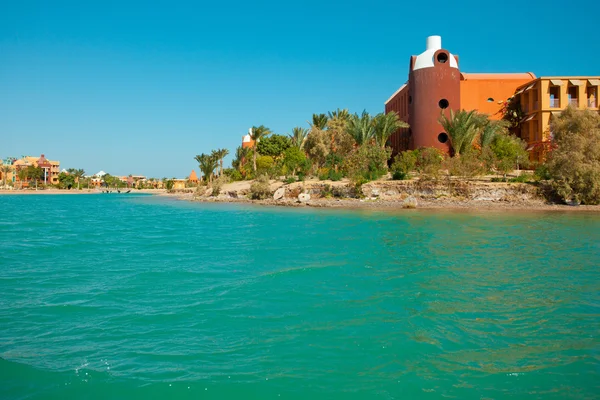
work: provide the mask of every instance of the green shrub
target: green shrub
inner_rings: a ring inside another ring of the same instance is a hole
[[[289,184],[294,183],[298,180],[295,177],[291,176],[285,179],[284,183]]]
[[[417,160],[417,155],[415,151],[405,151],[396,155],[393,162],[391,166],[392,179],[397,180],[403,180],[408,178],[410,172],[414,170],[416,166]]]
[[[415,168],[419,173],[434,176],[438,175],[443,162],[446,155],[440,150],[436,148],[430,147],[423,147],[415,150],[416,154],[416,161]]]
[[[321,197],[329,198],[333,196],[332,188],[331,185],[323,185],[325,186],[321,189],[320,194]]]
[[[364,144],[353,151],[344,162],[344,168],[349,178],[356,184],[360,185],[369,181],[378,179],[388,173],[387,162],[391,153],[391,149],[387,148],[382,148],[379,146],[371,144]]]
[[[218,196],[220,193],[222,188],[225,184],[229,183],[229,179],[226,175],[222,175],[216,179],[212,182],[212,196]]]
[[[270,184],[269,175],[263,174],[256,179],[252,184],[250,188],[250,195],[252,199],[259,200],[265,199],[271,196]]]
[[[548,163],[548,169],[553,181],[552,185],[557,194],[565,201],[573,201],[585,204],[600,204],[600,116],[597,112],[588,110],[576,110],[568,107],[559,117],[552,120],[551,127],[555,139],[556,149],[551,153]]]
[[[479,151],[471,150],[458,156],[448,158],[445,163],[448,171],[451,176],[457,176],[465,178],[471,178],[483,174],[485,171],[484,162],[481,160]]]
[[[489,180],[492,182],[507,182],[507,179],[503,177],[493,177]]]
[[[496,135],[493,140],[490,147],[496,158],[495,166],[498,171],[506,174],[523,166],[527,166],[529,162],[529,155],[526,150],[526,144],[523,140],[511,135]]]
[[[550,180],[551,178],[551,174],[548,165],[544,163],[540,163],[535,169],[534,176],[534,180],[539,181]]]
[[[223,170],[224,175],[228,177],[230,181],[234,182],[235,181],[239,181],[243,180],[243,176],[239,170],[231,168],[227,168]]]
[[[529,182],[532,177],[530,174],[526,173],[522,173],[516,177],[509,179],[509,182],[514,183],[524,183]]]

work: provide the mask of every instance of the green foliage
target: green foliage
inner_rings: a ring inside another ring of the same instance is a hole
[[[257,158],[256,162],[257,168],[257,174],[269,174],[271,171],[275,163],[273,157],[269,156],[264,156],[262,155]]]
[[[509,182],[516,183],[525,183],[529,182],[532,178],[532,175],[524,172],[525,173],[522,173],[516,177],[510,179]]]
[[[417,160],[417,151],[405,151],[396,155],[393,162],[391,166],[392,179],[397,180],[404,180],[408,178],[410,172],[414,170],[416,166]]]
[[[587,204],[600,204],[600,116],[597,112],[588,110],[576,110],[569,107],[561,113],[560,117],[552,119],[551,128],[555,141],[556,149],[551,153],[548,163],[548,170],[553,179],[553,187],[558,195],[566,201],[570,200]]]
[[[305,141],[309,131],[308,129],[299,127],[295,127],[292,129],[292,133],[289,137],[291,141],[291,144],[299,149],[303,149]]]
[[[427,175],[436,176],[438,175],[443,162],[445,157],[444,153],[436,148],[430,147],[425,147],[414,150],[417,158],[415,168],[419,173]]]
[[[284,183],[289,184],[297,182],[297,181],[296,177],[292,176],[290,176],[285,179]]]
[[[385,113],[381,113],[375,116],[373,120],[374,130],[374,138],[377,144],[383,148],[392,134],[402,128],[408,128],[409,126],[407,123],[401,120],[396,112],[393,111],[386,114]]]
[[[313,114],[312,117],[312,123],[310,124],[312,128],[315,128],[321,130],[325,130],[327,126],[328,119],[327,115],[323,114]]]
[[[223,172],[224,176],[228,177],[230,181],[239,181],[243,180],[243,177],[240,171],[236,169],[232,168],[225,168]]]
[[[519,167],[528,165],[529,160],[529,156],[526,150],[526,143],[517,137],[510,135],[498,135],[494,137],[490,147],[496,158],[495,166],[497,170],[505,174],[515,169],[519,169]]]
[[[445,159],[445,168],[447,169],[450,176],[456,176],[464,178],[471,178],[482,174],[486,172],[485,162],[482,160],[480,151],[472,150],[467,152],[460,157],[453,157]]]
[[[214,171],[218,164],[218,159],[214,151],[210,154],[206,154],[202,153],[201,155],[196,155],[194,159],[199,163],[199,168],[202,173],[204,179],[208,181],[212,181],[212,176],[213,178]]]
[[[352,136],[356,143],[356,144],[360,146],[374,138],[375,130],[373,120],[373,118],[364,110],[361,115],[355,114],[351,115],[348,121],[347,129],[348,133]]]
[[[253,126],[250,131],[250,136],[253,141],[258,145],[260,141],[268,136],[272,133],[269,128],[265,127],[263,124],[257,127]],[[253,151],[253,170],[256,175],[257,167],[256,161],[257,155],[257,151]]]
[[[260,155],[266,156],[270,156],[275,158],[281,156],[286,150],[292,146],[290,138],[286,136],[274,134],[272,136],[266,137],[259,142],[257,146],[257,150]]]
[[[319,129],[313,128],[307,137],[304,146],[304,148],[311,160],[315,163],[317,167],[323,164],[330,152],[330,141],[328,140],[328,136],[326,132]]]
[[[482,119],[478,113],[474,110],[471,111],[461,110],[455,113],[454,110],[450,110],[450,118],[447,117],[442,113],[440,117],[439,122],[447,133],[450,141],[450,145],[455,155],[459,156],[472,148],[475,139],[480,131]]]
[[[540,163],[535,169],[534,176],[535,181],[541,181],[550,180],[552,177],[548,164],[544,163]]]
[[[171,191],[173,189],[174,185],[174,181],[170,179],[169,179],[165,181],[165,188],[169,191]]]
[[[365,144],[356,149],[350,155],[344,162],[344,169],[351,180],[356,183],[374,180],[378,179],[388,173],[387,162],[391,154],[391,149],[387,148],[383,148],[373,145]]]
[[[506,125],[508,129],[512,132],[517,130],[525,116],[519,101],[519,96],[515,97],[510,97],[507,101],[503,102],[500,112],[503,121],[506,121]]]
[[[494,138],[498,135],[507,133],[507,129],[508,123],[503,120],[498,121],[488,120],[483,120],[479,137],[479,145],[482,149],[490,146]]]
[[[329,122],[333,119],[342,120],[342,121],[346,121],[349,119],[350,115],[349,111],[346,109],[339,109],[338,107],[338,109],[332,112],[328,112]]]
[[[283,165],[294,175],[296,174],[296,171],[306,164],[306,155],[297,147],[289,147],[284,153],[283,161]]]
[[[71,174],[61,172],[58,176],[59,183],[59,187],[63,189],[68,188],[68,189],[72,188],[75,184],[75,177]]]
[[[252,184],[250,188],[250,195],[251,199],[260,200],[265,199],[271,196],[270,181],[268,175],[263,174],[256,179]]]
[[[222,188],[225,184],[229,183],[229,177],[226,175],[222,175],[215,179],[212,183],[212,196],[217,196],[221,193]]]

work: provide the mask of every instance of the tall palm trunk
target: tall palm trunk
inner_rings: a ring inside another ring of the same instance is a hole
[[[257,154],[256,149],[254,149],[253,154],[253,167],[255,174],[257,170],[257,165],[256,161],[257,157],[256,156]]]

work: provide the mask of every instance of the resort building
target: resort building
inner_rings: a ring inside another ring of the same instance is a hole
[[[506,102],[516,96],[521,103],[524,115],[517,134],[527,142],[533,160],[538,160],[542,155],[539,149],[550,139],[549,122],[552,114],[570,105],[576,107],[598,110],[598,89],[600,77],[563,77],[537,78],[532,72],[516,73],[464,73],[459,70],[459,57],[442,48],[441,36],[431,36],[427,38],[425,51],[419,55],[410,57],[408,81],[395,92],[385,103],[385,113],[395,111],[401,119],[409,124],[411,128],[404,128],[393,134],[390,140],[393,153],[421,147],[435,147],[449,153],[449,139],[438,120],[443,112],[448,118],[451,110],[474,110],[489,115],[491,119],[502,119],[502,108]]]
[[[188,178],[189,183],[194,184],[198,184],[199,182],[199,180],[195,171],[196,170],[192,170]]]
[[[18,172],[30,166],[39,167],[42,171],[42,178],[41,182],[45,184],[59,184],[58,176],[60,172],[60,165],[59,161],[53,161],[46,159],[44,153],[39,157],[25,156],[13,162],[14,171],[14,182],[19,184],[24,187],[27,187],[30,179],[27,178],[21,183]]]
[[[250,134],[252,130],[250,127],[249,132],[249,133],[242,137],[242,148],[253,148],[255,144],[254,140],[251,139],[251,135]]]

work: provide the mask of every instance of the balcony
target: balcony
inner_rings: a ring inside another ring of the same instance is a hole
[[[588,99],[587,104],[588,108],[594,108],[598,107],[598,103],[597,103],[596,99]]]
[[[569,105],[573,107],[578,108],[579,104],[578,99],[576,98],[569,98]]]
[[[550,98],[550,108],[560,108],[560,99],[554,98]]]

